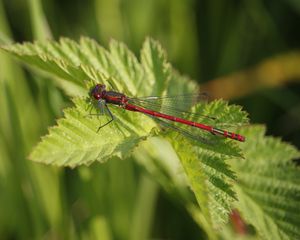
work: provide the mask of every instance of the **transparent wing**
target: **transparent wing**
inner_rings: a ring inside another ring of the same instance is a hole
[[[194,94],[188,94],[172,96],[164,96],[160,97],[154,96],[141,97],[137,98],[130,98],[131,101],[147,103],[150,103],[154,105],[160,105],[164,104],[170,106],[174,105],[175,106],[179,106],[180,109],[184,107],[185,110],[189,108],[197,103],[202,102],[207,102],[209,99],[209,95],[206,93],[196,93]]]
[[[207,103],[209,99],[209,95],[206,93],[202,93],[198,94],[189,94],[185,95],[169,96],[159,97],[153,96],[138,98],[129,98],[129,103],[151,110],[174,116],[188,118],[193,118],[197,117],[208,118],[212,120],[216,119],[212,116],[207,116],[200,113],[195,113],[189,112],[192,106],[198,103],[202,103],[203,104]]]
[[[204,133],[203,130],[201,135],[201,129],[192,129],[192,127],[190,126],[184,126],[180,127],[176,125],[172,122],[165,120],[157,118],[152,117],[154,116],[148,115],[150,117],[156,121],[159,125],[163,127],[177,132],[184,136],[201,143],[206,144],[212,145],[215,144],[216,139],[215,135],[211,135],[209,138],[209,133]]]

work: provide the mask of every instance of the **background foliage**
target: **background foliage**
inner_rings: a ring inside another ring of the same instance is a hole
[[[280,1],[273,3],[266,1],[234,1],[223,3],[216,1],[141,1],[134,0],[122,1],[47,1],[30,0],[26,1],[0,1],[0,42],[4,44],[14,41],[56,39],[62,35],[77,39],[82,35],[92,36],[106,46],[111,37],[123,40],[137,55],[147,35],[158,39],[167,50],[170,61],[179,70],[198,80],[202,87],[217,97],[230,98],[243,105],[250,114],[252,122],[268,123],[268,134],[280,136],[299,147],[299,69],[300,55],[297,49],[300,37],[296,27],[299,22],[299,4],[295,1]],[[54,119],[60,117],[64,107],[71,105],[69,98],[58,88],[48,75],[29,71],[1,52],[0,59],[1,68],[0,131],[0,185],[1,193],[0,200],[2,208],[0,216],[0,237],[4,239],[14,238],[27,239],[85,239],[143,239],[151,238],[198,239],[206,236],[197,223],[197,208],[189,204],[190,194],[184,187],[179,191],[174,191],[174,186],[170,186],[170,177],[177,186],[185,186],[185,180],[178,177],[178,172],[168,172],[168,178],[156,169],[163,169],[162,162],[156,160],[161,157],[169,169],[177,169],[174,153],[167,144],[153,141],[158,146],[162,146],[156,156],[149,155],[149,146],[143,146],[145,154],[123,161],[116,159],[104,164],[94,164],[90,167],[81,167],[75,170],[38,165],[25,160],[31,149],[47,131],[47,127],[54,124]],[[254,167],[237,163],[233,164],[234,170],[245,173],[240,176],[241,182],[235,187],[238,193],[249,187],[241,202],[249,209],[242,216],[252,224],[256,219],[251,213],[268,212],[269,216],[280,218],[269,206],[270,202],[277,203],[278,193],[287,196],[297,193],[297,181],[292,185],[298,175],[297,171],[290,175],[277,175],[284,167],[292,172],[292,167],[276,159],[271,159],[273,172],[269,172],[270,165],[261,165],[253,174],[282,176],[277,183],[281,192],[277,188],[273,190],[273,198],[258,194],[268,186],[251,185],[247,179],[249,172]],[[287,233],[300,234],[291,225],[260,218],[264,227],[258,231],[264,236],[278,236],[285,239]],[[248,143],[250,158],[256,159],[256,149],[260,146],[279,146],[292,153],[286,159],[295,158],[297,154],[278,143],[260,138],[263,130],[258,127],[250,130],[257,135],[257,141]],[[229,226],[222,236],[230,238],[242,230],[232,230]],[[282,214],[293,209],[294,203],[278,206]],[[265,229],[274,229],[274,225],[283,224],[284,231],[271,233]],[[254,196],[262,203],[258,206],[249,200]],[[296,223],[298,218],[289,215],[289,222]],[[246,233],[255,235],[250,226]],[[145,155],[152,160],[147,162]],[[151,176],[157,176],[155,182]],[[267,158],[272,153],[265,153]]]

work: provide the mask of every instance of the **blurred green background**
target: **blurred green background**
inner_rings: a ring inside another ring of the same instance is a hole
[[[268,124],[268,134],[278,136],[300,148],[300,30],[300,1],[294,0],[263,1],[259,0],[246,1],[188,0],[65,0],[0,0],[0,44],[37,40],[56,39],[63,36],[78,40],[80,36],[85,35],[96,39],[101,45],[107,46],[111,37],[124,42],[137,55],[146,36],[159,40],[168,53],[169,60],[177,70],[198,81],[201,87],[215,97],[223,97],[241,105],[250,113],[251,122]],[[133,158],[122,161],[116,159],[106,163],[72,169],[55,168],[30,162],[26,158],[32,148],[47,131],[47,127],[55,124],[55,119],[61,117],[63,108],[70,105],[70,100],[49,78],[31,71],[4,53],[0,52],[0,213],[0,239],[205,239],[205,234],[186,210],[177,195],[167,191],[140,165]]]

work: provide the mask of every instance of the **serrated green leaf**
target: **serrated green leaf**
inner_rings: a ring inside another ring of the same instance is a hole
[[[86,96],[90,87],[97,83],[104,83],[108,88],[122,92],[131,96],[138,95],[163,95],[167,93],[181,94],[195,92],[196,84],[175,72],[167,61],[166,54],[158,42],[151,39],[146,40],[141,51],[141,62],[130,52],[124,44],[112,40],[108,51],[89,38],[81,38],[79,43],[63,38],[58,42],[34,43],[19,44],[3,47],[7,51],[12,53],[22,60],[63,80],[58,82],[67,90],[70,86],[75,89],[78,87],[77,96],[82,95]],[[88,117],[90,103],[81,97],[74,100],[75,107],[64,110],[66,116],[58,121],[57,126],[50,128],[49,133],[37,146],[30,156],[32,160],[49,164],[69,166],[73,167],[82,164],[89,164],[96,160],[102,162],[114,157],[126,158],[138,144],[152,134],[152,130],[156,125],[151,118],[139,113],[125,111],[117,107],[111,108],[117,120],[112,124],[96,132],[99,125],[107,120],[104,116],[98,117]],[[231,204],[235,199],[235,193],[230,186],[235,179],[235,175],[230,169],[225,161],[229,158],[239,157],[243,155],[237,143],[231,140],[224,140],[204,131],[197,130],[202,137],[212,144],[207,144],[196,141],[189,141],[181,136],[169,139],[180,157],[182,164],[205,218],[202,222],[210,235],[214,236],[211,226],[219,226],[226,221]],[[244,125],[248,120],[246,114],[238,107],[219,100],[207,104],[201,103],[191,109],[199,114],[192,120],[222,128],[227,123],[226,127]],[[209,121],[213,119],[202,116],[211,116],[216,118],[220,121]]]
[[[204,149],[186,142],[186,139],[177,136],[177,138],[171,137],[176,140],[171,142],[180,158],[182,164],[184,168],[190,184],[206,219],[209,224],[217,228],[221,226],[227,221],[229,212],[231,211],[231,203],[236,200],[236,195],[232,188],[232,183],[235,179],[235,175],[233,171],[230,170],[229,165],[224,161],[229,158],[229,156],[217,154],[212,150]]]
[[[93,117],[88,117],[86,110],[88,106],[85,100],[80,98],[74,100],[75,107],[64,110],[65,118],[58,120],[58,125],[49,129],[49,134],[45,137],[41,141],[30,155],[31,160],[48,164],[70,166],[72,167],[83,164],[90,164],[96,160],[102,162],[113,157],[126,158],[138,144],[138,143],[146,138],[150,133],[152,128],[155,126],[152,120],[147,117],[140,114],[129,114],[119,109],[115,109],[114,113],[118,119],[116,124],[112,126],[108,126],[100,130],[98,134],[96,131],[100,124],[100,119]],[[105,117],[102,117],[101,121],[105,121]],[[137,124],[131,124],[135,122]]]
[[[138,94],[144,94],[138,91],[145,78],[144,70],[132,52],[130,52],[128,48],[123,44],[116,41],[110,41],[110,47],[111,59],[114,65],[114,66],[118,66],[118,71],[115,72],[119,75],[115,77],[123,82],[123,85],[126,85],[132,97]],[[149,86],[145,85],[149,88]]]
[[[245,156],[244,161],[234,161],[233,167],[237,174],[239,179],[235,187],[239,201],[235,204],[245,219],[255,227],[264,239],[300,239],[300,211],[300,191],[299,182],[300,170],[291,160],[299,158],[300,154],[293,146],[283,142],[279,139],[270,137],[264,137],[265,132],[265,128],[261,126],[250,126],[245,128],[240,132],[247,136],[247,144],[242,146]]]
[[[158,43],[150,39],[146,40],[141,54],[144,61],[141,65],[136,58],[127,48],[124,44],[115,41],[111,41],[110,46],[110,51],[105,50],[94,41],[88,38],[81,38],[80,43],[71,40],[66,38],[61,38],[59,42],[52,41],[18,44],[3,47],[6,51],[10,52],[28,64],[54,75],[59,78],[65,80],[59,82],[62,87],[69,89],[76,90],[77,95],[86,95],[88,91],[87,85],[91,86],[96,83],[103,83],[116,90],[127,93],[132,96],[137,94],[138,89],[140,94],[145,94],[153,92],[153,88],[154,82],[162,91],[170,74],[169,66],[166,60],[164,52]],[[65,113],[65,119],[59,120],[58,126],[51,129],[50,133],[34,151],[31,155],[31,158],[38,161],[44,161],[47,163],[54,162],[60,165],[73,165],[87,163],[98,154],[85,153],[82,151],[89,150],[88,145],[92,148],[93,144],[94,132],[85,131],[88,127],[85,119],[80,116],[82,105],[79,101],[75,108],[66,110]],[[144,136],[149,135],[153,124],[148,125],[152,126],[139,137],[138,132],[139,124],[133,124],[136,120],[130,123],[135,126],[131,130],[131,134],[138,134],[123,146],[131,147],[130,142],[136,143],[133,139],[143,138]],[[120,146],[111,147],[112,151],[126,151]],[[101,160],[105,160],[107,156],[100,151]],[[127,121],[131,119],[125,116],[118,118]],[[137,118],[140,119],[145,117],[143,115]],[[68,150],[71,154],[66,154]],[[114,140],[119,139],[116,136]]]
[[[170,140],[176,151],[179,155],[182,164],[186,172],[187,177],[204,215],[208,223],[218,228],[227,222],[229,213],[231,212],[232,203],[237,200],[235,192],[232,187],[232,184],[236,178],[235,174],[230,168],[227,162],[234,157],[242,161],[242,152],[239,146],[247,143],[237,144],[236,141],[220,139],[210,133],[203,131],[199,131],[199,135],[209,142],[193,141],[189,143],[179,135],[170,134]],[[225,124],[229,127],[248,123],[247,114],[238,107],[234,105],[229,105],[226,101],[218,100],[210,103],[201,103],[194,107],[193,111],[197,113],[193,120],[221,128]],[[210,118],[202,117],[204,116],[212,116],[221,121],[217,122]],[[200,183],[201,188],[198,187]]]
[[[172,141],[172,145],[179,157],[185,172],[188,178],[191,188],[194,193],[198,203],[205,218],[205,222],[203,224],[207,231],[212,232],[211,228],[213,219],[211,217],[208,206],[209,204],[209,191],[206,182],[207,178],[205,176],[204,171],[196,153],[193,151],[194,149],[192,145],[185,139],[181,137],[180,141]]]
[[[158,95],[156,96],[162,95],[167,86],[171,76],[171,66],[167,61],[166,54],[159,43],[149,38],[145,41],[141,53],[141,63],[145,71],[147,78],[147,83],[152,86],[151,92],[147,92],[151,95]]]

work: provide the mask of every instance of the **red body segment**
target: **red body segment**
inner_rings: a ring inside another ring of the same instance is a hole
[[[160,118],[166,119],[172,121],[177,122],[194,127],[199,128],[212,133],[213,134],[222,136],[226,138],[229,138],[243,142],[245,141],[245,137],[241,135],[234,133],[215,128],[214,127],[199,123],[180,118],[172,116],[158,112],[147,109],[137,106],[127,103],[126,103],[124,107],[126,110],[133,111],[137,111],[149,115]]]

